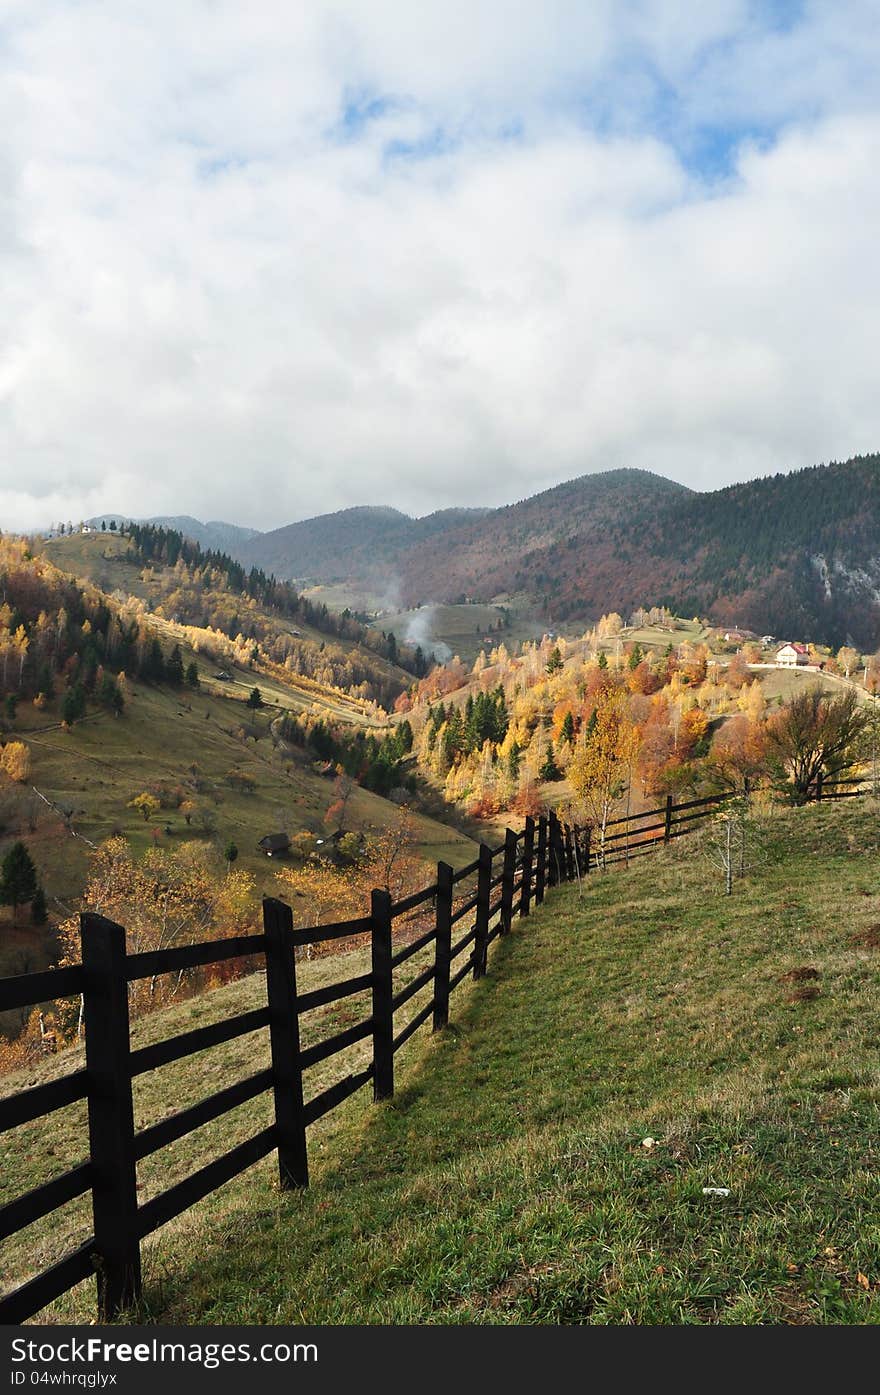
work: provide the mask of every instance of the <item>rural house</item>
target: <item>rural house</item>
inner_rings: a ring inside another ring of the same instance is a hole
[[[795,643],[787,643],[780,647],[776,655],[776,663],[778,667],[792,668],[807,665],[809,661],[809,653],[805,645]]]
[[[259,840],[258,847],[269,857],[282,855],[290,849],[290,839],[286,833],[276,833],[265,836]]]

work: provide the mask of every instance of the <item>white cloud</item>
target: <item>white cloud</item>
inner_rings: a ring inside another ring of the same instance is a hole
[[[872,379],[880,298],[872,231],[877,226],[880,114],[871,79],[877,44],[868,4],[808,5],[790,26],[768,26],[769,7],[742,3],[512,4],[232,4],[232,0],[104,4],[50,0],[44,5],[6,4],[0,62],[0,525],[11,529],[99,511],[186,512],[267,527],[354,502],[389,502],[419,512],[457,502],[503,502],[581,472],[631,463],[704,486],[873,448],[880,442],[880,405]],[[739,142],[728,173],[707,178],[693,160],[701,140]]]

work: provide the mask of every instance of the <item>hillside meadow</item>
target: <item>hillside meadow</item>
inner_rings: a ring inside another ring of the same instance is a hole
[[[322,1323],[873,1324],[880,1313],[877,990],[880,983],[880,845],[876,804],[862,801],[767,812],[754,822],[751,872],[726,899],[706,852],[710,830],[661,851],[634,868],[593,875],[583,889],[561,887],[491,951],[489,977],[456,993],[448,1031],[414,1038],[400,1058],[397,1096],[379,1107],[358,1095],[309,1133],[312,1185],[308,1192],[279,1194],[269,1159],[169,1225],[146,1247],[144,1319],[162,1322]],[[4,1139],[6,1188],[27,1183],[38,1157],[41,1177],[80,1157],[72,1131],[59,1116],[40,1157],[33,1126]],[[261,1055],[243,1041],[175,1067],[175,1107],[260,1064]],[[259,975],[145,1021],[139,1030],[154,1039],[210,1013],[241,1010],[261,996]],[[91,1317],[92,1289],[86,1284],[41,1316],[43,1322]],[[141,1082],[140,1120],[171,1109],[159,1073]],[[167,1169],[206,1160],[213,1142],[208,1132],[186,1141]],[[222,1143],[255,1130],[260,1118],[246,1105]],[[47,1242],[36,1233],[13,1265],[37,1263]],[[350,964],[326,960],[311,972],[347,976]]]

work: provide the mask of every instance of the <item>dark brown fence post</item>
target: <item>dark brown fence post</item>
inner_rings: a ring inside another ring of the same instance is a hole
[[[815,786],[815,796],[817,801],[821,801],[823,797],[823,788],[824,778],[821,768],[817,774]]]
[[[482,977],[486,971],[492,871],[492,850],[486,845],[481,843],[479,849],[479,858],[475,926],[474,979]]]
[[[575,878],[574,853],[572,827],[567,824],[565,830],[565,862],[567,879],[572,882]]]
[[[393,1052],[392,922],[390,894],[384,890],[373,890],[371,896],[371,911],[373,1059],[374,1102],[394,1096]]]
[[[535,822],[532,816],[527,816],[525,822],[525,829],[523,843],[522,881],[519,908],[520,918],[529,916],[532,890]]]
[[[548,823],[548,863],[548,885],[552,887],[558,885],[565,875],[563,843],[561,829],[558,817],[555,812],[551,810]]]
[[[512,925],[514,889],[518,840],[517,835],[511,828],[506,829],[501,890],[500,915],[500,933],[504,934],[510,931]]]
[[[672,820],[674,805],[672,793],[666,796],[665,810],[664,833],[664,842],[670,841],[672,833]]]
[[[452,912],[453,908],[453,868],[441,860],[437,867],[436,926],[433,1031],[439,1031],[448,1024],[450,988]]]
[[[84,972],[84,996],[88,1113],[99,1318],[103,1322],[111,1321],[141,1298],[141,1278],[131,1066],[125,932],[121,926],[101,916],[87,912],[81,916],[81,949]]]
[[[547,819],[546,815],[540,815],[538,825],[538,842],[535,893],[535,904],[541,904],[544,898],[547,860]]]
[[[266,941],[266,977],[274,1099],[275,1121],[278,1138],[279,1181],[282,1189],[309,1186],[297,999],[295,953],[292,938],[293,923],[291,908],[273,897],[263,901],[263,918]]]

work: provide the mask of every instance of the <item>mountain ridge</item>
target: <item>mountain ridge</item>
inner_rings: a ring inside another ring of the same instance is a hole
[[[104,522],[108,527],[112,521],[119,526],[128,522],[153,525],[177,531],[209,550],[229,551],[231,547],[239,546],[261,535],[259,530],[221,520],[210,520],[203,522],[190,515],[159,515],[148,517],[134,517],[130,514],[100,513],[84,521],[91,527],[99,529]]]
[[[405,605],[519,595],[538,607],[548,621],[590,622],[611,610],[626,614],[641,604],[666,604],[681,614],[701,613],[715,621],[837,644],[851,641],[869,648],[880,645],[880,455],[866,455],[737,483],[714,491],[695,491],[646,470],[622,469],[581,476],[502,507],[476,512],[449,510],[416,521],[389,509],[350,510],[303,521],[251,540],[237,551],[244,562],[315,583],[342,581],[367,591],[392,577]]]

